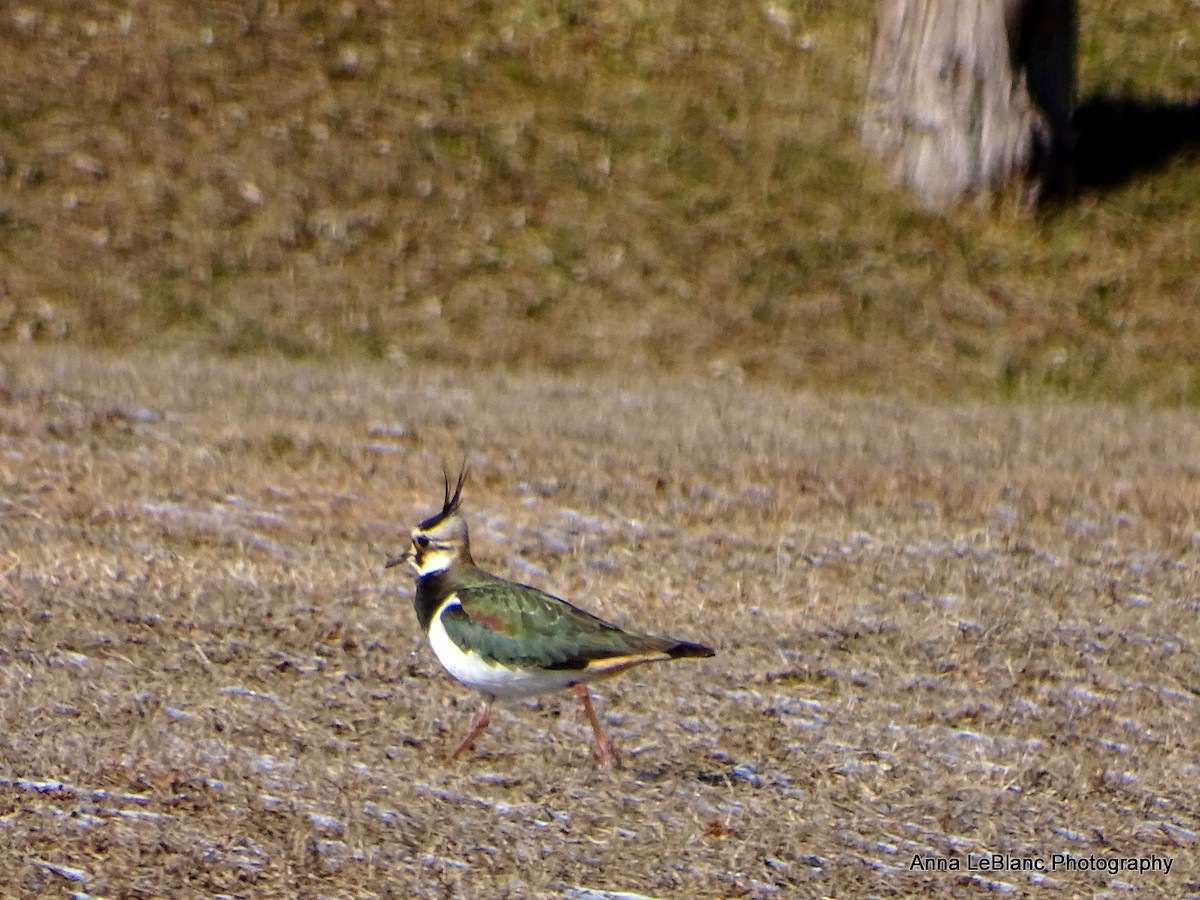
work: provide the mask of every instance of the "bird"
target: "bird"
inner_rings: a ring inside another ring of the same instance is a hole
[[[445,469],[442,510],[421,522],[411,533],[411,547],[386,562],[386,569],[408,562],[416,578],[414,605],[417,619],[440,663],[454,678],[482,694],[482,704],[465,737],[449,752],[448,761],[458,759],[488,726],[493,703],[570,688],[578,697],[594,734],[596,756],[602,769],[612,771],[617,755],[595,712],[587,684],[640,665],[675,659],[713,657],[716,651],[703,644],[625,630],[540,589],[491,574],[475,564],[471,554],[468,529],[460,504],[468,469],[463,465],[453,492]]]

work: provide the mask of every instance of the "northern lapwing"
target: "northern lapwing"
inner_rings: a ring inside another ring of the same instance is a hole
[[[522,698],[566,687],[576,692],[593,729],[599,764],[611,770],[616,757],[612,742],[603,731],[592,704],[587,684],[639,665],[680,658],[714,657],[714,650],[702,644],[626,631],[537,588],[500,578],[476,566],[470,552],[468,528],[459,505],[467,473],[464,466],[452,495],[447,474],[442,510],[419,524],[411,534],[411,548],[386,563],[389,568],[408,561],[417,577],[414,604],[418,620],[440,662],[453,677],[483,694],[483,703],[465,738],[449,754],[451,761],[467,750],[488,725],[493,700]]]

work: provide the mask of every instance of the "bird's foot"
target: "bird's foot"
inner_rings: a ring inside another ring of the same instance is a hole
[[[490,719],[490,702],[485,700],[474,720],[468,733],[464,738],[447,757],[447,763],[455,760],[461,753],[470,748],[476,739],[487,727]]]

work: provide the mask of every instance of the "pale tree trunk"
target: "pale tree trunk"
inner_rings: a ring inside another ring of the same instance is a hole
[[[895,180],[914,189],[928,207],[943,207],[968,194],[987,194],[1021,176],[1029,177],[1028,199],[1035,200],[1054,187],[1065,171],[1070,152],[1070,119],[1074,101],[1077,16],[1075,0],[879,0],[862,129],[864,144],[884,160]]]

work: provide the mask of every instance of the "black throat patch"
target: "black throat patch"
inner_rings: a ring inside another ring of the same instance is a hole
[[[445,571],[440,571],[423,576],[418,579],[414,599],[414,606],[419,624],[423,631],[428,632],[433,615],[453,590]]]

